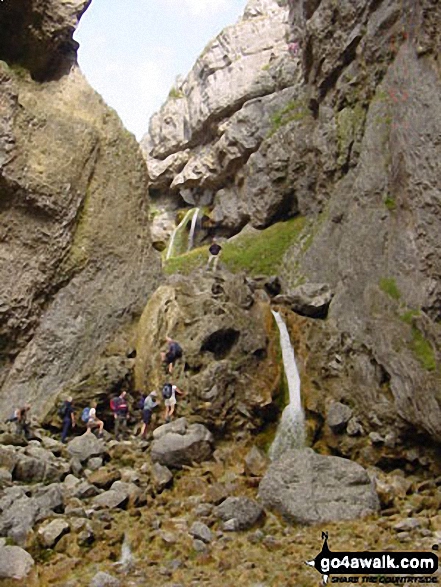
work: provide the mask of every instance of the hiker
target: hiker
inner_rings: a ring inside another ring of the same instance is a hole
[[[16,433],[19,437],[23,435],[26,439],[29,437],[29,430],[28,413],[31,407],[29,402],[22,407],[16,410],[14,414],[16,426]]]
[[[172,374],[174,365],[177,359],[182,357],[182,349],[178,342],[169,337],[166,337],[167,347],[168,345],[167,351],[161,353],[161,359],[166,369],[168,368],[168,373]]]
[[[62,419],[62,424],[63,424],[61,437],[61,441],[63,444],[66,443],[67,436],[69,431],[71,427],[75,428],[76,424],[74,410],[72,400],[73,402],[73,398],[69,395],[63,403],[60,409],[60,415]]]
[[[82,416],[83,421],[87,421],[87,428],[85,434],[90,434],[94,428],[99,427],[98,438],[103,438],[103,431],[104,423],[102,420],[98,419],[96,415],[96,411],[97,403],[93,402],[90,408],[84,408]]]
[[[127,401],[125,398],[127,391],[122,391],[120,395],[112,399],[110,403],[110,406],[114,416],[115,424],[115,439],[118,441],[120,437],[120,430],[123,440],[127,429],[127,423],[129,412]]]
[[[212,243],[209,248],[209,256],[208,261],[206,266],[206,270],[210,269],[211,263],[213,266],[213,270],[216,271],[218,266],[219,260],[221,254],[222,248],[217,242],[215,238],[213,238]]]
[[[144,400],[143,408],[142,413],[142,422],[141,430],[140,434],[141,438],[145,438],[148,426],[151,421],[153,410],[160,404],[157,400],[157,391],[152,391]]]
[[[163,387],[162,394],[164,399],[165,411],[165,421],[169,423],[171,419],[174,412],[177,401],[176,398],[176,393],[183,396],[186,394],[175,385],[170,384],[172,383],[165,383]]]

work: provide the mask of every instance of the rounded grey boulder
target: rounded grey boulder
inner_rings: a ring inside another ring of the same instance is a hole
[[[379,500],[372,483],[365,469],[355,462],[338,457],[318,455],[310,448],[287,451],[282,458],[271,465],[259,485],[259,496],[265,507],[276,510],[282,514],[286,520],[293,523],[312,524],[360,518],[379,510]]]

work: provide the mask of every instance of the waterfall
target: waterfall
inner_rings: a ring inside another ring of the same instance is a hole
[[[197,222],[199,212],[200,208],[196,208],[192,218],[191,225],[188,242],[188,246],[187,251],[190,251],[193,247],[194,234]]]
[[[280,332],[280,340],[284,369],[289,391],[289,403],[285,408],[282,414],[281,420],[278,426],[275,438],[270,448],[269,453],[271,460],[276,460],[286,451],[292,448],[298,448],[304,446],[305,440],[305,427],[304,414],[301,402],[300,385],[300,379],[295,360],[294,352],[286,325],[282,317],[278,312],[272,311],[274,317]]]
[[[120,560],[113,564],[123,567],[124,570],[129,571],[133,565],[134,559],[130,546],[127,532],[125,532],[121,550],[121,556]]]
[[[174,230],[172,234],[167,252],[166,256],[166,260],[168,260],[172,254],[174,242],[177,234],[180,229],[180,228],[184,226],[188,220],[189,217],[193,210],[194,209],[189,209],[179,224]]]

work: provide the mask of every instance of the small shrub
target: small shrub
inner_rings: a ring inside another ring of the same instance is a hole
[[[423,368],[428,371],[432,371],[436,369],[436,361],[435,354],[432,347],[430,343],[424,336],[416,327],[412,327],[412,349]]]
[[[384,202],[385,205],[388,210],[393,211],[396,209],[396,203],[394,198],[393,198],[388,194],[385,199]]]
[[[170,91],[168,97],[171,99],[180,99],[184,97],[184,96],[183,92],[179,90],[175,87],[173,87]]]

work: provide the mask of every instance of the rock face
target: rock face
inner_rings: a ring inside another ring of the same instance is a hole
[[[441,122],[440,82],[437,62],[440,34],[436,25],[441,15],[441,5],[431,0],[423,0],[417,5],[396,0],[342,3],[337,12],[334,0],[290,0],[288,38],[284,40],[285,10],[274,2],[250,2],[234,33],[241,40],[246,39],[255,63],[265,55],[268,61],[244,74],[244,80],[255,78],[250,90],[245,83],[224,84],[229,90],[213,94],[219,80],[241,69],[230,28],[209,45],[187,78],[172,91],[168,101],[152,121],[150,132],[143,143],[148,163],[152,194],[171,208],[184,202],[203,206],[207,230],[231,236],[247,224],[260,228],[298,213],[310,220],[299,243],[287,252],[280,277],[285,286],[280,300],[304,316],[327,318],[323,323],[306,321],[295,335],[306,352],[300,359],[310,381],[305,390],[306,408],[323,422],[331,399],[352,407],[354,419],[347,429],[356,440],[341,443],[342,454],[356,454],[368,462],[393,456],[393,447],[370,452],[368,435],[371,430],[385,438],[393,429],[398,437],[396,448],[408,448],[416,438],[409,430],[425,433],[437,442],[441,440],[441,403],[439,393],[441,326],[441,286],[439,186],[441,153],[438,139]],[[219,56],[218,46],[224,46],[224,62]],[[253,34],[240,36],[241,27]],[[297,49],[288,52],[287,40]],[[238,102],[236,88],[243,94]]]
[[[210,218],[232,234],[236,232],[248,221],[257,226],[268,224],[278,205],[265,206],[266,196],[263,191],[254,198],[248,196],[243,181],[247,173],[244,168],[250,156],[273,130],[287,104],[296,97],[296,90],[286,89],[300,70],[298,60],[289,53],[287,42],[287,7],[276,0],[250,0],[245,9],[243,17],[234,25],[225,29],[206,48],[187,77],[172,89],[168,99],[157,114],[152,117],[148,134],[143,138],[142,145],[149,171],[151,194],[161,202],[161,196],[171,194],[176,205],[180,200],[179,195],[187,204],[215,206]],[[278,196],[285,202],[287,209],[291,207],[288,194]]]
[[[116,116],[89,86],[75,64],[76,43],[71,39],[74,28],[89,0],[63,2],[34,0],[12,2],[8,0],[0,5],[0,80],[2,91],[0,154],[0,187],[2,195],[0,227],[0,279],[2,286],[0,305],[0,383],[2,397],[9,397],[0,410],[3,417],[12,406],[30,400],[34,414],[44,415],[57,394],[94,368],[94,364],[109,342],[124,331],[143,306],[159,274],[156,256],[150,246],[145,168],[135,139],[125,131]]]
[[[161,366],[159,342],[170,336],[179,342],[183,350],[183,357],[177,362],[173,372],[173,381],[188,394],[184,397],[177,396],[177,409],[180,414],[198,415],[207,423],[221,430],[228,426],[258,428],[263,411],[272,401],[273,395],[278,394],[280,368],[275,359],[278,339],[273,328],[269,305],[258,301],[243,275],[235,275],[225,272],[213,274],[201,272],[196,276],[174,276],[157,290],[148,303],[140,320],[135,371],[135,389],[149,391],[155,386],[159,393],[167,378]]]
[[[271,465],[259,486],[259,496],[265,507],[274,509],[283,515],[285,519],[293,523],[312,524],[359,518],[375,512],[379,509],[379,501],[366,471],[359,465],[346,459],[319,455],[310,449],[288,451],[282,458]]]

